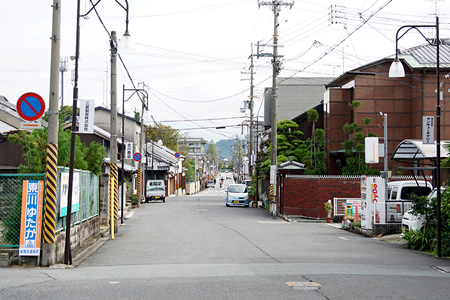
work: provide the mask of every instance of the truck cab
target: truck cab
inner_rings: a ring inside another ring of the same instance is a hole
[[[149,180],[147,181],[146,192],[146,202],[148,202],[152,200],[159,200],[165,203],[166,193],[164,180]]]

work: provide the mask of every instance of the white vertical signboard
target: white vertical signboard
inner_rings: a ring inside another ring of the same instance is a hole
[[[378,137],[366,137],[365,140],[365,162],[369,164],[372,163],[377,163],[379,162],[378,143]]]
[[[385,224],[385,190],[384,179],[380,177],[364,177],[361,181],[362,192],[361,215],[361,226],[363,229],[370,230],[373,228],[373,224]]]
[[[422,129],[422,138],[423,144],[433,144],[434,142],[434,116],[423,116]]]
[[[69,177],[69,173],[65,172],[60,174],[60,181],[61,179],[60,186],[60,216],[67,216],[68,193]],[[73,213],[78,211],[80,207],[79,202],[80,195],[79,190],[80,190],[79,177],[79,173],[73,173],[72,200],[72,205],[71,212]]]
[[[95,104],[94,100],[79,100],[80,102],[80,109],[79,124],[79,128],[78,132],[81,133],[93,133],[94,131],[94,112],[95,114],[94,108]]]
[[[127,142],[125,144],[126,151],[125,149],[125,159],[132,159],[133,157],[132,158],[133,151],[132,146],[133,148],[133,143]]]

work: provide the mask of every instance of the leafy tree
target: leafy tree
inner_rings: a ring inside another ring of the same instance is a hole
[[[281,120],[277,122],[277,163],[279,164],[288,161],[291,156],[297,161],[304,163],[308,162],[307,165],[311,163],[309,158],[310,154],[305,142],[299,138],[303,135],[303,131],[298,130],[298,124],[291,120],[285,119],[287,120]],[[268,142],[263,146],[266,146],[269,150],[266,155],[263,154],[260,156],[265,158],[265,160],[261,165],[261,169],[267,171],[270,169],[270,142]]]
[[[48,129],[45,127],[40,129],[36,129],[31,132],[21,131],[16,134],[12,134],[7,137],[9,141],[23,146],[23,157],[25,161],[25,165],[19,165],[19,173],[44,173],[46,168],[47,142]],[[88,148],[81,142],[80,138],[76,134],[75,139],[75,152],[74,167],[78,169],[89,170],[98,176],[101,171],[101,166],[106,155],[106,149],[101,145],[94,141]],[[69,166],[70,161],[71,130],[62,130],[61,121],[58,132],[58,166]],[[71,111],[70,107],[64,106],[60,117],[60,121]]]
[[[319,114],[316,109],[311,109],[307,111],[307,120],[312,123],[311,142],[311,160],[313,160],[314,153],[315,151],[314,142],[315,124],[319,119]]]
[[[181,138],[181,135],[178,129],[175,129],[167,125],[158,124],[154,126],[151,125],[146,128],[146,132],[143,134],[146,134],[146,139],[154,142],[158,142],[158,140],[162,140],[163,144],[168,148],[174,151],[177,151],[184,155],[188,154],[187,153],[187,149],[181,149],[177,144],[177,140]]]
[[[187,182],[193,182],[195,179],[195,163],[194,159],[190,159],[186,158],[183,162],[183,168],[187,169],[186,170],[185,173],[185,177]]]
[[[325,134],[323,129],[317,128],[314,135],[314,139],[312,143],[314,146],[315,151],[312,154],[312,158],[311,167],[307,169],[305,173],[311,175],[321,175],[325,174],[326,170],[326,153],[324,149]]]
[[[101,167],[103,162],[103,158],[107,155],[105,147],[104,147],[98,143],[94,142],[91,142],[90,146],[85,150],[85,158],[87,165],[87,169],[91,172],[96,175],[100,175],[101,173]]]
[[[362,127],[361,127],[356,123],[349,124],[347,122],[343,127],[343,131],[348,135],[348,139],[343,142],[342,145],[345,151],[346,159],[346,165],[342,169],[343,175],[378,175],[379,171],[372,169],[365,164],[365,136],[362,131]],[[374,135],[373,133],[368,135]]]
[[[206,152],[207,158],[208,156],[209,161],[216,162],[218,159],[218,154],[215,143],[213,140],[211,140],[208,146],[208,148]]]
[[[366,131],[367,136],[369,134],[368,130],[369,130],[368,126],[371,124],[372,120],[370,117],[366,117],[368,118],[364,118],[361,120],[363,124],[367,127],[367,133]]]

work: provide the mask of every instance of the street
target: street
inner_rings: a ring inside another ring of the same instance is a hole
[[[226,207],[224,188],[220,189],[218,183],[215,188],[208,189],[196,195],[166,198],[166,203],[154,202],[144,204],[133,212],[121,227],[114,240],[109,240],[74,268],[0,268],[0,299],[206,299],[439,299],[450,299],[450,274],[441,270],[450,270],[450,260],[438,259],[425,253],[409,250],[397,245],[361,236],[341,230],[321,222],[287,222],[280,219],[270,219],[267,212],[259,208]]]

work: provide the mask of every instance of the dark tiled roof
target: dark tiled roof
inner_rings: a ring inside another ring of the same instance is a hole
[[[425,44],[402,51],[401,52],[402,55],[411,55],[418,62],[420,66],[428,68],[436,68],[436,45]],[[441,42],[439,49],[440,55],[439,54],[440,60],[440,68],[450,68],[450,44],[448,40],[446,40]],[[412,66],[416,66],[412,63],[411,64]],[[408,61],[407,57],[404,58]]]

